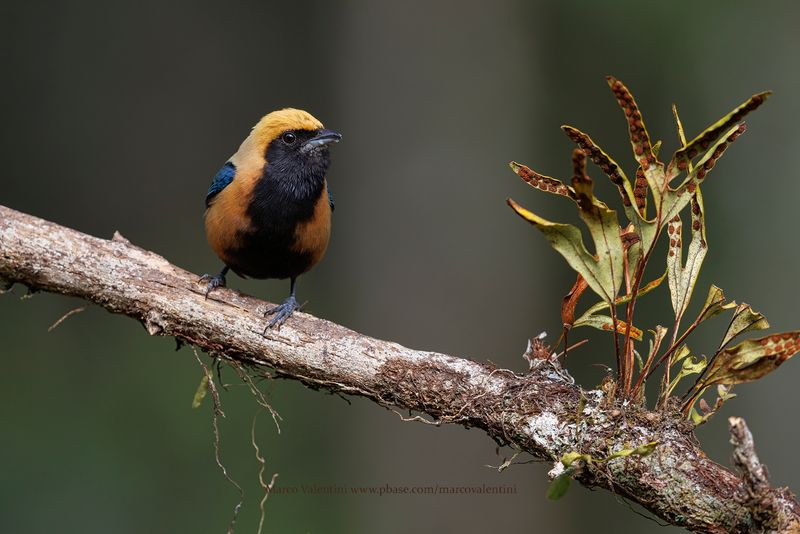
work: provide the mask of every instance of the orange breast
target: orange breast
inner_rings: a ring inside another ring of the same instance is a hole
[[[329,243],[331,231],[331,210],[326,182],[323,188],[322,193],[316,203],[312,217],[308,220],[297,225],[295,232],[295,240],[292,251],[302,254],[308,254],[309,262],[306,271],[315,265],[323,256]]]
[[[252,189],[244,187],[246,181],[238,176],[228,187],[219,192],[205,212],[205,229],[208,242],[217,255],[228,265],[235,263],[233,258],[228,257],[228,252],[238,248],[240,236],[251,230],[250,218],[246,214],[247,207],[250,203]]]

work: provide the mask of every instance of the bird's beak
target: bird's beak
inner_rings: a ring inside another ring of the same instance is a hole
[[[321,129],[317,135],[305,142],[302,150],[307,151],[324,146],[331,143],[340,142],[342,135],[331,130]]]

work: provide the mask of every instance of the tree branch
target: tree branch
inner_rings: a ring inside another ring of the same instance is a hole
[[[583,391],[571,383],[552,358],[533,358],[530,372],[523,374],[448,355],[409,349],[392,342],[378,340],[300,312],[279,330],[263,334],[265,302],[228,289],[218,289],[206,300],[198,276],[176,267],[157,254],[138,248],[117,234],[110,240],[100,239],[0,206],[0,277],[10,283],[22,283],[31,288],[80,297],[140,321],[151,335],[171,336],[264,373],[273,368],[278,376],[299,380],[311,387],[367,397],[378,403],[424,413],[440,422],[481,428],[497,442],[527,452],[541,460],[559,463],[562,454],[575,451],[606,459],[613,452],[657,441],[653,454],[584,465],[574,477],[589,487],[603,487],[638,503],[669,522],[700,532],[800,532],[800,505],[788,490],[770,488],[759,461],[741,463],[739,451],[753,450],[734,432],[738,465],[747,465],[745,483],[730,471],[707,458],[698,445],[690,425],[674,411],[651,412],[611,405],[601,391]],[[743,458],[756,457],[745,452]]]
[[[796,519],[785,517],[785,502],[794,501],[795,497],[786,489],[776,491],[770,488],[766,466],[761,463],[756,453],[753,437],[743,418],[739,417],[729,417],[729,423],[731,438],[731,443],[734,447],[733,460],[735,466],[742,476],[743,482],[739,487],[736,496],[737,501],[748,507],[762,530],[768,532],[785,531],[784,525],[793,524],[794,532],[800,531]]]

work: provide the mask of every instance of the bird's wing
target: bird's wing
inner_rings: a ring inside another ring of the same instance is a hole
[[[328,195],[328,198],[331,209],[331,211],[335,211],[335,205],[334,198],[331,191],[329,187],[327,187],[327,181],[326,183],[326,187]]]
[[[234,164],[228,161],[217,173],[214,177],[207,194],[205,202],[207,208],[215,195],[216,195],[232,182],[236,173],[236,168]]]

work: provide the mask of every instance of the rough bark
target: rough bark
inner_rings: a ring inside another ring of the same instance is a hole
[[[737,465],[744,474],[744,479],[706,457],[695,438],[691,426],[672,410],[653,412],[612,404],[602,391],[581,391],[552,359],[533,357],[530,372],[523,374],[448,355],[410,349],[395,343],[375,339],[305,313],[297,313],[278,331],[264,331],[264,302],[228,289],[218,289],[206,300],[198,276],[176,267],[157,254],[136,247],[117,234],[110,240],[97,238],[0,206],[0,278],[10,283],[20,283],[34,289],[76,296],[139,320],[151,335],[171,336],[223,357],[249,366],[256,373],[274,372],[278,376],[299,380],[312,387],[366,397],[378,403],[426,414],[435,421],[481,428],[496,441],[555,463],[552,475],[559,473],[561,455],[574,451],[605,459],[613,452],[657,441],[654,451],[646,456],[634,456],[581,466],[574,477],[587,486],[606,488],[640,504],[667,522],[700,532],[800,532],[800,504],[788,490],[770,488],[752,445],[752,437],[743,424],[731,425]]]

